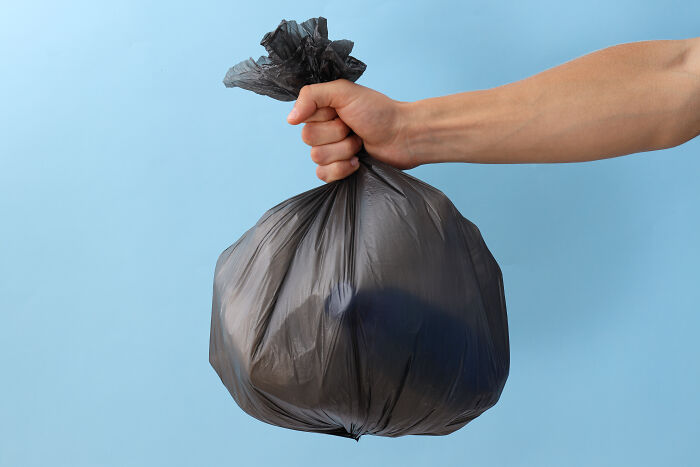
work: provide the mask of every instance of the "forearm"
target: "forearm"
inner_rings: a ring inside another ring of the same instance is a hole
[[[635,42],[608,48],[584,56],[520,81],[488,90],[469,92],[405,103],[405,126],[403,132],[406,148],[412,159],[418,163],[459,161],[485,163],[520,163],[585,161],[676,146],[700,134],[700,61],[698,39]]]

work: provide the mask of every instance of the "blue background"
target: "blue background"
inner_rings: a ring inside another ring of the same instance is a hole
[[[331,39],[355,40],[354,54],[369,66],[358,82],[404,101],[494,86],[520,79],[588,52],[622,42],[699,36],[700,3],[693,1],[464,2],[335,1],[313,2],[101,2],[6,2],[0,17],[0,466],[383,465],[491,465],[495,466],[698,465],[700,429],[699,308],[700,140],[677,148],[604,161],[566,165],[433,165],[409,171],[445,192],[466,217],[476,223],[503,269],[511,331],[512,372],[499,404],[465,428],[447,437],[362,438],[361,442],[276,428],[248,417],[237,407],[207,361],[213,269],[217,256],[275,203],[320,184],[298,128],[284,120],[292,105],[221,85],[228,66],[264,52],[258,41],[283,18],[301,20],[320,15],[328,18]]]

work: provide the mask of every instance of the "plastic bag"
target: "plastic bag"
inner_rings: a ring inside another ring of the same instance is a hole
[[[375,159],[361,151],[359,169],[349,177],[315,188],[285,201],[266,212],[257,223],[219,256],[215,272],[209,360],[239,406],[256,419],[286,428],[355,438],[368,434],[394,437],[411,434],[444,435],[460,428],[498,402],[509,371],[509,342],[501,271],[474,224],[464,218],[441,191]],[[284,21],[261,41],[271,57],[235,65],[226,76],[226,85],[242,87],[283,100],[295,97],[302,85],[341,78],[358,79],[365,65],[350,56],[352,41],[328,41],[325,17],[299,23]]]

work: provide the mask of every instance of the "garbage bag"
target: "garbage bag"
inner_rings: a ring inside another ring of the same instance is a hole
[[[209,361],[238,405],[252,417],[285,428],[355,438],[368,434],[392,437],[407,435],[446,435],[462,427],[498,402],[509,371],[509,345],[502,273],[475,225],[463,217],[442,191],[373,158],[362,149],[359,169],[348,177],[299,194],[273,207],[218,258],[214,282]],[[327,40],[326,18],[320,17],[300,23],[283,20],[276,30],[265,35],[261,43],[270,53],[256,63],[251,59],[230,69],[224,82],[283,100],[296,97],[302,85],[342,78],[355,80],[361,75],[365,65],[349,56],[353,42]]]

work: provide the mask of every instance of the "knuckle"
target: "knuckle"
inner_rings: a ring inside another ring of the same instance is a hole
[[[340,78],[335,81],[336,86],[340,89],[347,89],[352,86],[352,82],[344,78]]]
[[[322,83],[310,83],[312,84],[307,84],[302,87],[302,89],[304,93],[305,98],[312,98],[312,96],[320,89],[318,88]]]
[[[339,175],[341,171],[340,164],[337,162],[332,164],[329,168],[330,168],[330,173],[333,178],[338,178]]]
[[[313,162],[317,164],[321,164],[324,160],[324,158],[323,151],[321,147],[315,146],[317,147],[312,147],[310,151],[310,155]]]
[[[310,85],[305,85],[299,90],[298,99],[306,98],[308,93],[310,92]]]
[[[334,164],[333,163],[332,173],[333,179],[340,179],[345,177],[346,175],[347,168],[346,167],[347,161],[341,161]]]
[[[322,166],[318,166],[316,169],[316,174],[319,179],[325,182],[327,181],[327,176],[325,171],[323,167]]]
[[[302,128],[301,135],[302,141],[308,145],[312,145],[313,141],[313,127],[309,124],[308,123]]]

